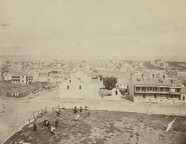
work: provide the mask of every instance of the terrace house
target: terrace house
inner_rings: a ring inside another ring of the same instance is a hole
[[[148,101],[157,101],[174,100],[180,100],[181,98],[181,88],[182,88],[178,81],[171,79],[167,79],[147,78],[134,78],[133,81],[133,97],[134,101],[139,101],[143,100]]]

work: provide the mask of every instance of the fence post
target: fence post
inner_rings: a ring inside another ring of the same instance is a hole
[[[28,120],[30,125],[30,119],[28,115]]]
[[[148,108],[147,110],[147,115],[149,115]]]
[[[33,114],[34,122],[36,122],[37,118],[37,116],[35,116],[34,112]]]
[[[47,114],[47,105],[45,105],[46,112]]]

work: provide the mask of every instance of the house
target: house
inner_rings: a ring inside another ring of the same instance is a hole
[[[47,71],[35,71],[34,73],[34,77],[33,82],[49,82],[48,73]]]
[[[28,84],[32,82],[33,78],[34,77],[30,75],[18,74],[14,74],[13,76],[12,74],[11,82],[14,83],[19,83]]]
[[[121,97],[121,93],[118,89],[114,88],[111,90],[111,95],[114,97],[118,96],[116,97]]]
[[[174,78],[172,77],[177,77],[178,75],[178,71],[176,70],[168,70],[167,73],[168,76]]]
[[[13,83],[19,83],[28,84],[32,82],[33,80],[33,76],[31,75],[23,74],[19,73],[21,74],[6,73],[5,73],[3,75],[5,81],[11,81]]]
[[[60,85],[64,77],[64,74],[63,77],[60,71],[52,71],[48,73],[48,80],[50,83],[57,84],[58,85],[59,83]]]
[[[100,93],[101,98],[103,98],[107,100],[121,100],[121,96],[122,96],[120,91],[118,89],[114,88],[112,90],[102,89],[99,90],[99,95]]]
[[[181,99],[181,85],[178,81],[171,79],[165,79],[165,76],[163,79],[151,78],[133,78],[132,90],[131,88],[130,93],[130,95],[132,91],[133,100],[136,101],[156,102],[160,102],[167,101],[173,102]]]
[[[93,82],[91,76],[82,71],[79,70],[74,73],[73,73],[68,77],[66,81],[65,81],[61,84],[60,85],[60,98],[92,98],[94,99],[99,97],[98,92],[102,85],[102,83],[97,83]]]
[[[14,74],[10,73],[3,73],[3,79],[6,81],[10,81],[12,79],[12,75]]]

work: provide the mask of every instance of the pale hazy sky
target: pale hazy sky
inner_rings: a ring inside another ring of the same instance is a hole
[[[161,56],[165,55],[168,56],[177,55],[186,56],[186,0],[0,0],[0,54],[17,55],[56,55],[97,56]]]

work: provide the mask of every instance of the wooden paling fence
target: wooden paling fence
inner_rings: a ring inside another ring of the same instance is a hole
[[[9,131],[6,133],[1,137],[0,138],[0,144],[2,144],[7,141],[10,137],[23,128],[23,126],[28,125],[26,124],[30,124],[37,121],[37,119],[42,117],[42,116],[48,112],[47,109],[47,107],[45,107],[45,108],[38,111],[34,112],[28,116],[27,116],[20,122]]]
[[[40,111],[33,112],[29,117],[28,115],[28,120],[29,124],[33,122],[36,122],[38,118],[42,117],[46,112],[47,114],[47,109],[45,106],[45,108],[40,110]]]

